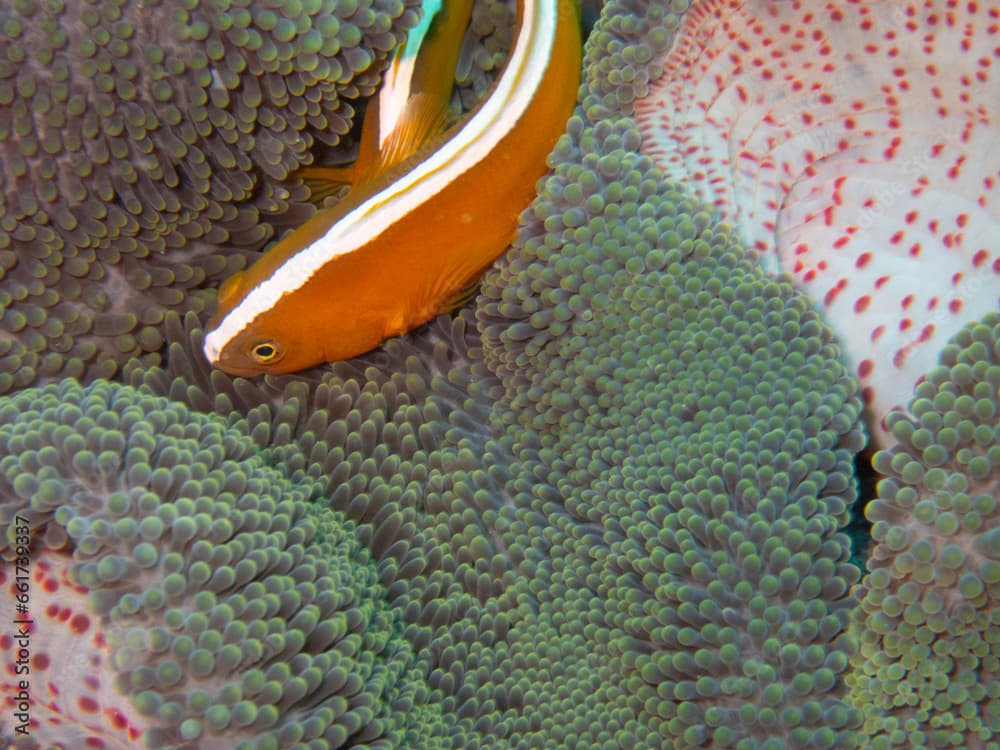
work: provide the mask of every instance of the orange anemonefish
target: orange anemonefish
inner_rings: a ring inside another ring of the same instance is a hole
[[[363,129],[353,185],[337,205],[323,210],[279,242],[248,269],[229,278],[219,289],[217,311],[204,341],[204,352],[211,363],[232,374],[282,373],[356,356],[420,325],[466,298],[482,272],[506,249],[515,234],[518,215],[534,198],[535,182],[544,174],[546,157],[563,131],[575,103],[581,68],[581,42],[578,0],[519,0],[515,39],[507,62],[488,97],[464,120],[445,130],[459,43],[471,12],[471,0],[449,0],[436,12],[424,12],[430,25],[418,26],[392,61],[380,96],[370,104]]]

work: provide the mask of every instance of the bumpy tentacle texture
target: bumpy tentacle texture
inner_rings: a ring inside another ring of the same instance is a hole
[[[997,146],[999,87],[996,7],[988,3],[955,3],[938,0],[851,2],[704,0],[691,9],[650,96],[637,104],[646,153],[651,154],[671,177],[688,183],[738,227],[745,242],[760,250],[765,268],[789,273],[817,304],[841,340],[871,410],[873,438],[884,445],[892,441],[881,420],[906,401],[921,376],[933,366],[943,345],[960,327],[997,308],[1000,296],[1000,150]]]
[[[103,586],[117,588],[120,559],[157,550],[157,559],[176,553],[173,529],[203,528],[205,508],[232,504],[225,481],[212,485],[193,445],[201,417],[143,394],[153,390],[230,417],[206,419],[240,453],[252,442],[259,460],[227,463],[227,481],[252,482],[259,475],[277,504],[294,487],[344,513],[378,568],[387,608],[382,624],[401,633],[426,671],[426,690],[440,696],[440,706],[414,687],[414,719],[397,731],[361,724],[358,733],[385,732],[379,748],[423,748],[444,735],[449,747],[660,747],[666,741],[694,747],[698,737],[758,740],[788,731],[795,747],[850,746],[855,715],[841,703],[840,675],[851,645],[841,637],[854,571],[845,565],[848,544],[838,532],[850,496],[849,455],[858,444],[858,403],[821,325],[786,286],[765,281],[742,259],[731,235],[698,228],[700,206],[672,191],[662,200],[638,197],[642,160],[615,153],[606,166],[624,158],[619,211],[658,217],[656,226],[676,223],[677,242],[692,252],[649,249],[639,270],[632,255],[603,242],[598,248],[625,300],[648,299],[653,319],[632,323],[631,300],[614,311],[585,305],[594,329],[575,324],[566,345],[592,344],[598,361],[579,365],[594,376],[616,356],[624,361],[601,378],[599,394],[586,376],[562,382],[551,350],[537,356],[533,383],[555,391],[511,404],[502,381],[487,373],[466,313],[387,345],[383,351],[308,378],[273,378],[254,383],[199,369],[200,330],[194,317],[168,324],[170,370],[130,365],[138,404],[154,403],[185,425],[185,443],[151,452],[145,438],[126,439],[119,467],[140,450],[200,483],[201,504],[174,502],[169,531],[143,545],[123,527],[121,549],[102,547],[89,562],[114,574]],[[54,520],[79,514],[72,499],[87,502],[102,483],[87,477],[86,490],[58,481],[35,489],[12,464],[14,491],[35,492]],[[485,285],[489,360],[519,359],[525,340],[497,348],[497,337],[524,328],[521,314],[497,317],[496,275]],[[73,465],[114,467],[123,429],[99,421],[76,420],[85,441],[96,440]],[[207,538],[185,538],[191,560],[168,559],[185,580],[229,549],[214,522]],[[714,385],[698,374],[711,365],[687,345],[705,338],[699,319],[721,343],[713,355],[736,357],[727,377]],[[515,287],[523,293],[532,278],[558,278],[533,253],[549,234],[535,220]],[[706,295],[686,286],[685,271],[712,286],[726,271],[744,283],[723,302],[697,312]],[[141,730],[148,715],[108,697],[114,724]],[[110,654],[83,647],[75,630],[53,630],[59,654],[77,648],[108,663]],[[770,371],[790,393],[804,390],[802,404],[788,411],[765,383]],[[541,216],[561,215],[558,175],[536,207]],[[269,592],[265,580],[239,590],[249,609],[267,605]],[[587,415],[577,427],[557,427],[573,398],[586,402]],[[312,724],[278,701],[275,726],[310,728]],[[55,550],[69,548],[63,526],[49,521],[42,541]],[[639,247],[651,224],[628,220],[622,242]],[[284,558],[284,536],[271,534],[255,556]],[[330,554],[303,543],[301,565],[321,566]],[[672,401],[666,367],[691,369]],[[147,613],[149,631],[171,627],[166,606]],[[743,414],[728,422],[724,413],[752,382]],[[52,458],[45,429],[31,445],[40,462]],[[736,716],[713,711],[721,693],[743,708]],[[60,718],[81,737],[89,718],[66,712]],[[3,420],[26,420],[19,402],[7,404]],[[789,337],[774,340],[755,308]],[[212,738],[211,727],[189,722],[184,731]],[[294,747],[297,729],[288,728],[276,747]],[[565,150],[560,176],[583,157]],[[569,262],[582,248],[573,244],[552,260]],[[751,666],[736,676],[735,647]],[[134,602],[107,613],[113,627]],[[732,429],[741,435],[738,451],[726,452]],[[105,725],[98,736],[113,748],[116,735]],[[154,415],[141,420],[171,438]],[[158,591],[169,585],[144,568]],[[736,319],[745,304],[753,326]],[[175,686],[185,703],[190,681]],[[186,747],[183,736],[161,747]],[[217,675],[197,682],[206,692]],[[702,467],[706,449],[719,455]],[[791,336],[796,318],[805,335]]]
[[[427,685],[443,696],[443,705],[456,722],[451,733],[452,748],[517,747],[524,737],[543,742],[550,730],[541,725],[556,705],[594,717],[605,733],[622,725],[600,696],[578,704],[568,700],[566,691],[594,696],[603,681],[614,680],[591,666],[583,638],[569,639],[536,621],[531,566],[525,561],[523,545],[508,546],[497,532],[498,516],[510,512],[508,453],[491,435],[490,407],[502,390],[481,364],[468,310],[453,320],[445,316],[410,336],[393,340],[371,355],[298,377],[266,377],[255,382],[229,378],[202,365],[197,356],[204,335],[196,318],[189,314],[182,329],[175,318],[169,322],[169,370],[133,365],[126,373],[132,382],[207,410],[246,415],[251,434],[284,462],[324,482],[324,495],[353,522],[359,539],[370,549],[405,637],[428,667]],[[411,747],[404,741],[391,747]]]
[[[467,111],[474,107],[486,93],[505,61],[511,44],[514,24],[514,4],[503,0],[489,0],[475,3],[471,23],[463,44],[456,73],[458,103],[462,110]]]
[[[203,364],[198,317],[166,315],[167,367],[131,360],[123,375],[135,387],[62,385],[62,400],[91,393],[118,424],[66,410],[83,436],[76,463],[60,465],[53,441],[65,431],[54,425],[11,453],[6,497],[16,509],[39,506],[37,547],[74,555],[93,591],[125,592],[114,601],[100,593],[87,605],[113,647],[96,653],[69,628],[53,630],[61,654],[76,646],[98,658],[108,679],[129,668],[129,706],[105,706],[129,728],[175,732],[160,747],[208,746],[222,720],[243,722],[247,747],[341,747],[337,720],[358,706],[345,746],[489,748],[760,747],[854,747],[862,714],[845,703],[843,676],[854,644],[845,634],[855,578],[842,528],[854,493],[850,459],[861,444],[859,397],[824,324],[788,283],[767,279],[702,203],[660,176],[638,148],[631,102],[646,91],[656,55],[668,48],[686,5],[618,0],[609,4],[588,45],[584,104],[553,157],[554,166],[511,254],[485,279],[476,312],[446,317],[363,358],[293,378],[231,379]],[[318,592],[329,571],[342,571],[362,616],[357,633],[337,634],[344,664],[325,666],[326,639],[294,636],[313,624],[293,608],[340,606]],[[233,663],[227,627],[274,648],[262,679],[223,671]],[[152,485],[128,508],[158,517],[136,533],[107,484],[134,478]],[[243,555],[275,577],[248,580],[227,532],[256,525]],[[0,429],[25,428],[31,407],[9,398],[0,408]],[[294,692],[312,685],[312,665],[332,676],[315,702]],[[35,487],[20,468],[21,452],[45,469]],[[208,588],[217,570],[233,569],[232,590]],[[150,483],[167,466],[177,469],[180,484]],[[73,713],[57,731],[86,730],[85,718]],[[146,585],[142,593],[126,591],[132,565]],[[219,693],[218,683],[231,679],[252,694]],[[154,646],[137,655],[130,633]],[[188,596],[193,581],[215,598]],[[98,734],[114,748],[117,725]],[[180,598],[155,610],[159,593]]]
[[[22,391],[0,405],[0,522],[6,531],[0,551],[9,558],[20,522],[35,536],[30,616],[36,621],[31,650],[31,741],[18,747],[80,747],[235,748],[342,747],[349,741],[374,747],[451,747],[441,709],[424,685],[424,669],[398,628],[370,557],[340,513],[314,502],[322,484],[295,468],[306,460],[285,449],[281,462],[257,446],[243,423],[227,427],[225,418],[197,414],[180,405],[127,387],[103,382],[84,388],[70,380],[57,385]],[[4,647],[4,696],[13,695],[11,663],[17,651]],[[11,622],[13,597],[2,598],[5,621]],[[5,586],[14,586],[14,567],[7,566]]]
[[[526,549],[541,618],[570,638],[585,637],[594,659],[619,678],[604,682],[600,693],[625,705],[639,720],[610,738],[620,746],[638,746],[855,747],[860,714],[845,703],[843,678],[853,643],[845,634],[857,570],[847,563],[850,544],[841,533],[854,493],[851,458],[863,443],[857,385],[841,364],[829,330],[787,282],[768,280],[699,201],[659,177],[650,159],[638,155],[639,133],[624,114],[645,84],[651,42],[665,43],[678,18],[661,6],[628,5],[635,12],[598,27],[589,58],[617,68],[608,78],[588,67],[585,104],[552,156],[555,169],[528,215],[515,248],[486,277],[477,312],[486,364],[504,384],[501,418],[510,452],[515,523],[502,533],[510,548]],[[662,33],[630,47],[616,32],[640,33],[654,14]]]
[[[1000,314],[994,313],[964,328],[943,350],[940,363],[917,388],[904,413],[891,415],[888,422],[898,445],[875,455],[874,467],[887,478],[878,485],[878,498],[867,507],[875,544],[870,561],[865,594],[854,625],[861,645],[850,680],[854,702],[866,711],[864,733],[871,748],[992,748],[1000,737],[1000,504]]]
[[[531,508],[545,520],[527,535],[539,561],[534,572],[543,609],[570,635],[581,625],[598,655],[623,677],[624,703],[640,717],[639,747],[669,740],[674,748],[768,746],[784,737],[790,747],[854,747],[859,714],[844,703],[843,675],[853,646],[844,635],[858,571],[847,563],[850,543],[840,531],[855,495],[851,459],[863,443],[856,385],[843,368],[829,330],[788,283],[768,280],[748,259],[732,233],[715,225],[706,206],[658,178],[650,160],[633,153],[639,136],[627,120],[588,126],[577,116],[557,152],[557,172],[546,181],[520,247],[487,278],[479,311],[486,361],[504,380],[517,507]]]
[[[53,376],[108,377],[127,359],[160,351],[163,341],[161,326],[166,310],[200,309],[215,296],[210,287],[242,266],[271,233],[261,215],[284,211],[306,196],[279,184],[308,158],[314,139],[335,145],[350,126],[354,111],[346,101],[370,94],[377,86],[381,62],[416,19],[413,0],[201,3],[55,0],[4,4],[0,18],[0,394]]]

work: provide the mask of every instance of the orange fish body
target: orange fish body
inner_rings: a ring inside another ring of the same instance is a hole
[[[534,197],[536,180],[546,172],[545,160],[562,131],[575,103],[581,64],[579,19],[574,0],[519,0],[517,32],[508,62],[489,96],[461,123],[427,140],[442,117],[442,99],[422,107],[418,96],[404,108],[396,124],[397,139],[390,155],[375,165],[373,176],[359,180],[336,206],[323,210],[281,241],[250,268],[225,282],[219,292],[219,307],[205,340],[206,355],[215,365],[233,374],[282,373],[356,356],[378,346],[384,339],[410,331],[449,307],[508,246],[516,231],[518,215]],[[418,60],[412,88],[427,85]],[[374,137],[367,121],[361,151]],[[440,78],[440,64],[436,62],[433,77]],[[446,71],[450,80],[454,62]]]

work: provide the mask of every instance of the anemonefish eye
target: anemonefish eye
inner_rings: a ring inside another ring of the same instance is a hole
[[[257,362],[261,364],[265,364],[272,363],[280,359],[283,350],[278,342],[268,340],[259,342],[251,346],[249,352],[251,357]]]

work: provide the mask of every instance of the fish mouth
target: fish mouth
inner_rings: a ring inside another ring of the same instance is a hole
[[[205,336],[203,341],[202,350],[210,365],[222,369],[226,369],[223,363],[223,359],[221,350],[222,348],[217,339],[216,331],[213,325]]]
[[[202,349],[207,361],[212,368],[220,370],[230,375],[246,377],[250,377],[262,374],[262,371],[258,368],[249,367],[233,361],[233,358],[222,353],[210,334],[205,339]]]
[[[215,365],[216,368],[224,371],[229,375],[236,377],[252,378],[266,374],[260,371],[256,370],[238,368],[222,367]]]
[[[212,367],[233,376],[237,376],[249,378],[264,374],[266,373],[262,369],[238,364],[228,361],[226,357],[222,357],[214,359],[209,358],[209,362]]]

